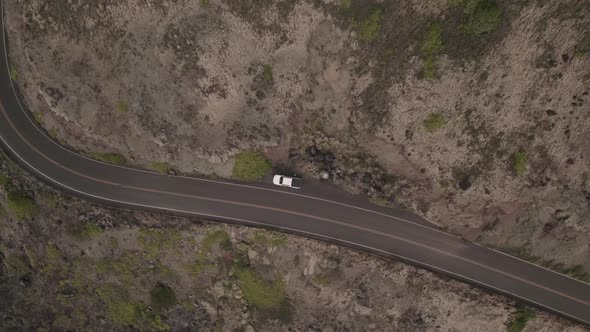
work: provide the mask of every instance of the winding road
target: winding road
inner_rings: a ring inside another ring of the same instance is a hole
[[[21,101],[10,77],[3,14],[2,16],[3,39],[0,43],[0,139],[6,153],[31,173],[54,187],[93,201],[119,207],[180,215],[201,219],[259,227],[265,227],[331,242],[373,254],[406,262],[518,300],[590,326],[590,285],[491,249],[471,243],[441,231],[415,215],[403,210],[382,208],[355,197],[342,193],[327,194],[313,188],[294,191],[263,184],[249,184],[176,176],[165,176],[148,171],[112,165],[86,158],[54,142],[35,122]]]

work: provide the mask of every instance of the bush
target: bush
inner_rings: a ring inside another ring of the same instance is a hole
[[[518,306],[517,311],[513,315],[509,323],[507,328],[508,332],[520,332],[524,330],[529,320],[535,317],[535,312],[530,309],[526,307],[522,306]]]
[[[502,13],[500,9],[493,0],[465,0],[463,4],[465,16],[464,22],[461,27],[462,31],[467,34],[473,36],[479,36],[492,31],[500,24],[502,17]]]
[[[434,132],[443,126],[444,126],[445,122],[444,117],[439,113],[432,113],[428,115],[428,117],[423,121],[423,125],[426,130],[430,133]]]
[[[266,174],[272,170],[272,164],[261,152],[253,151],[244,151],[237,155],[232,174],[234,178],[242,180],[254,181],[262,179]]]
[[[372,9],[370,14],[367,19],[364,20],[361,25],[360,36],[359,34],[361,40],[367,42],[373,41],[376,37],[379,31],[382,12],[382,9],[378,7]]]
[[[126,113],[128,110],[128,105],[124,101],[118,100],[115,107],[117,112],[122,113]]]
[[[263,77],[265,81],[272,81],[273,79],[272,65],[268,64],[265,64],[263,67]]]
[[[19,73],[17,67],[13,65],[10,65],[10,78],[14,81],[18,81],[19,77]]]
[[[39,211],[39,208],[34,199],[21,192],[9,192],[7,196],[7,203],[8,207],[17,219],[22,220],[22,219],[31,218],[37,215]]]
[[[526,172],[528,159],[526,152],[522,150],[518,150],[520,151],[515,152],[512,158],[512,166],[514,173],[518,176],[522,176]]]
[[[95,236],[103,233],[104,231],[102,228],[97,225],[93,223],[83,223],[85,224],[80,224],[72,233],[72,234],[76,239],[81,240],[87,240]]]
[[[10,180],[7,174],[1,173],[0,174],[0,188],[2,188],[6,189],[10,181]]]
[[[283,280],[278,280],[271,284],[267,284],[264,280],[260,279],[252,269],[248,268],[243,268],[236,273],[239,280],[239,284],[245,299],[250,304],[259,309],[271,311],[278,310],[285,299],[284,286]]]
[[[441,27],[439,23],[433,23],[426,32],[424,36],[421,44],[420,49],[424,62],[423,76],[427,79],[433,79],[437,77],[437,70],[435,62],[437,56],[443,49],[442,32]]]
[[[169,287],[162,284],[158,284],[150,291],[151,305],[153,309],[160,311],[168,309],[176,305],[177,301],[174,291]]]
[[[96,152],[94,153],[90,153],[89,156],[100,161],[116,165],[126,165],[127,163],[125,157],[121,155],[116,153],[100,152]]]
[[[152,162],[150,166],[155,171],[162,174],[166,174],[171,170],[171,166],[168,163],[164,162]]]

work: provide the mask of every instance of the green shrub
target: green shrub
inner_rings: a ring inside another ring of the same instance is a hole
[[[350,8],[352,4],[352,0],[340,0],[340,8],[345,9],[345,10]]]
[[[20,220],[33,217],[37,215],[39,211],[39,208],[34,199],[30,197],[24,193],[20,192],[9,192],[7,196],[7,203],[8,207],[15,217]]]
[[[234,178],[242,180],[254,181],[262,179],[264,176],[272,170],[272,164],[261,152],[253,151],[244,151],[237,155],[232,174]]]
[[[96,152],[92,153],[87,154],[92,158],[108,163],[116,165],[126,165],[127,163],[125,157],[121,155],[116,153],[100,152]]]
[[[150,291],[151,305],[153,309],[160,311],[168,309],[176,305],[177,301],[174,291],[169,287],[162,284],[158,284]]]
[[[272,65],[268,64],[265,64],[263,67],[263,77],[265,81],[271,81],[273,80],[273,76]]]
[[[479,36],[492,31],[499,25],[502,19],[502,11],[493,0],[465,0],[463,3],[465,17],[464,22],[461,27],[461,30],[466,34],[473,36]]]
[[[0,187],[6,189],[8,185],[10,182],[10,180],[7,174],[1,173],[0,174]]]
[[[362,41],[369,42],[373,41],[377,36],[380,29],[380,25],[382,13],[382,9],[378,7],[374,7],[371,11],[370,15],[361,23],[359,36]]]
[[[432,133],[444,126],[445,122],[445,120],[441,113],[432,113],[427,116],[427,118],[423,121],[423,125],[426,130],[430,133]]]
[[[251,268],[244,268],[237,271],[237,275],[239,282],[239,284],[245,299],[251,305],[262,310],[278,310],[285,299],[284,284],[282,280],[278,280],[270,284],[261,279]]]
[[[168,163],[164,162],[152,162],[150,166],[155,171],[162,174],[166,174],[171,170],[171,166]]]
[[[122,113],[126,113],[128,110],[128,105],[124,101],[118,100],[115,106],[117,112]]]
[[[15,81],[18,81],[19,77],[19,73],[17,67],[13,65],[10,65],[10,78]]]
[[[129,301],[128,295],[125,289],[112,284],[102,285],[96,289],[96,293],[103,303],[106,309],[106,317],[116,325],[127,328],[132,327],[136,330],[145,331],[166,331],[171,328],[161,321],[161,317],[156,313],[152,312],[145,304],[139,303],[134,303]]]
[[[516,152],[515,152],[512,158],[512,166],[514,173],[518,176],[522,176],[526,172],[528,159],[526,152],[524,150],[520,150]]]
[[[40,112],[34,112],[33,114],[34,118],[37,123],[41,124],[43,119],[43,114]]]
[[[436,58],[440,53],[443,49],[442,32],[441,27],[439,23],[432,23],[424,35],[420,48],[420,52],[421,52],[424,63],[423,76],[427,79],[433,79],[437,77]]]
[[[507,328],[508,332],[522,332],[525,328],[529,320],[535,318],[535,312],[530,309],[526,307],[522,306],[518,306],[517,310],[512,316]]]
[[[90,239],[95,236],[103,233],[104,231],[102,228],[97,225],[93,223],[85,223],[77,226],[75,230],[71,233],[76,239],[81,240],[86,240]]]

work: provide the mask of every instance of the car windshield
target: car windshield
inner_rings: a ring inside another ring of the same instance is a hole
[[[279,184],[283,184],[283,177],[280,177],[279,182]]]

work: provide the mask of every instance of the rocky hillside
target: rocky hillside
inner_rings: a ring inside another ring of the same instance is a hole
[[[49,133],[62,142],[103,160],[159,169],[171,167],[186,173],[230,175],[237,154],[248,149],[262,150],[277,165],[287,165],[315,178],[322,169],[331,180],[352,191],[364,192],[381,204],[403,204],[456,234],[509,251],[587,281],[590,268],[590,109],[590,8],[584,0],[509,1],[491,0],[366,1],[362,0],[262,0],[249,3],[230,0],[138,0],[90,2],[74,1],[15,0],[5,3],[14,77],[23,90],[25,100]]]

